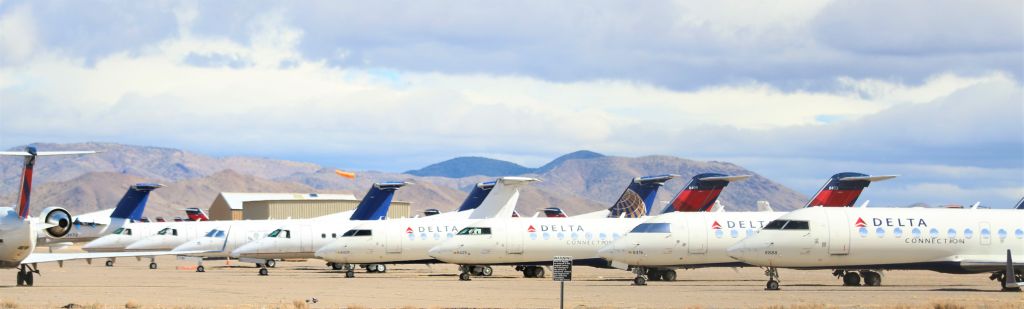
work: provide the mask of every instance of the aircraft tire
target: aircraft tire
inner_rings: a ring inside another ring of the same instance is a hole
[[[108,267],[112,267],[114,266],[114,262],[109,260],[105,262],[105,266]]]
[[[335,263],[331,263],[331,265],[330,265],[333,270],[341,270],[345,269],[345,268],[344,264]]]
[[[543,267],[536,266],[534,267],[533,276],[535,278],[544,278],[545,272]]]
[[[269,271],[265,268],[260,268],[259,273],[260,276],[267,276],[269,275]]]
[[[274,260],[267,260],[265,264],[266,264],[267,267],[274,268],[276,267],[276,261]]]
[[[643,276],[638,276],[633,280],[633,284],[637,286],[645,286],[647,281]]]
[[[205,272],[205,267],[201,265],[199,265],[198,267],[197,265],[196,272]]]
[[[843,277],[843,282],[844,286],[860,286],[861,284],[861,276],[855,272],[847,272]]]
[[[467,272],[462,272],[461,274],[460,272],[459,279],[461,281],[470,281],[470,274]]]
[[[158,267],[157,263],[153,262],[152,261],[149,265],[149,269],[157,269]]]
[[[347,278],[354,278],[355,273],[354,270],[350,269],[346,271],[345,276]]]
[[[381,273],[386,273],[386,265],[382,264],[376,264],[375,266],[376,272]]]
[[[647,270],[647,276],[649,281],[661,281],[661,277],[662,273],[657,269],[653,269],[653,268]]]
[[[492,267],[488,266],[483,266],[481,269],[480,274],[483,276],[489,277],[492,276],[493,272],[493,271]]]
[[[865,271],[867,272],[862,272],[863,281],[865,286],[880,286],[881,284],[881,276],[877,272],[869,271]]]
[[[25,284],[25,277],[23,272],[22,271],[18,271],[16,274],[17,282],[17,286],[24,286]]]
[[[661,280],[664,281],[675,281],[677,277],[677,274],[675,270],[667,269],[669,270],[664,270],[661,274]]]
[[[33,286],[34,282],[33,274],[30,270],[30,272],[25,273],[24,278],[25,286]]]
[[[769,280],[766,285],[766,290],[779,290],[779,282],[774,280]]]

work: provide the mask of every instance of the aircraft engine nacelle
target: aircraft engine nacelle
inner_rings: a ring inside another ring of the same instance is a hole
[[[44,229],[45,233],[50,237],[55,238],[59,238],[64,236],[69,233],[72,227],[72,219],[70,214],[66,209],[59,207],[46,207],[41,213],[42,222],[54,226]]]

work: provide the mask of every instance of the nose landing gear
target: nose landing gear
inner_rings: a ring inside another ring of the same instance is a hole
[[[770,278],[766,284],[766,290],[779,290],[779,276],[777,268],[773,267],[766,267],[765,274]]]
[[[19,266],[19,270],[16,276],[17,278],[17,286],[33,286],[34,282],[34,274],[40,274],[37,268],[34,268],[27,264],[23,264]]]

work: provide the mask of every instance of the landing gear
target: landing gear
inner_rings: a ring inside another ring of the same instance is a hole
[[[1018,287],[1007,287],[1005,283],[1007,282],[1007,277],[1005,271],[1001,271],[992,274],[989,278],[995,281],[1000,285],[1001,291],[1006,292],[1020,292],[1022,288]],[[1014,276],[1015,282],[1024,282],[1024,273],[1015,272]]]
[[[633,280],[633,285],[638,286],[645,286],[649,276],[651,272],[647,269],[643,267],[636,267],[632,269],[636,276]]]
[[[881,276],[878,272],[867,270],[863,270],[859,272],[862,278],[863,276],[864,286],[880,286],[882,281]]]
[[[470,274],[472,266],[466,265],[460,265],[459,269],[460,269],[459,281],[470,281],[471,279],[471,275]]]
[[[779,276],[777,268],[773,267],[766,267],[765,274],[770,278],[766,284],[766,290],[779,290]]]
[[[675,270],[667,269],[666,270],[662,270],[661,277],[662,281],[675,281],[677,277],[677,274]]]
[[[469,273],[474,276],[481,276],[488,277],[492,275],[493,271],[492,267],[484,265],[485,266],[468,266],[469,270]]]
[[[329,263],[329,266],[334,270],[340,270],[347,269],[346,266],[346,264],[334,263]]]
[[[33,286],[34,278],[34,273],[39,273],[38,269],[34,269],[27,264],[23,264],[19,266],[19,270],[16,276],[17,278],[17,286]]]
[[[113,267],[114,265],[114,260],[108,260],[105,262],[105,266],[108,267]]]
[[[201,265],[198,265],[196,269],[196,272],[203,273],[201,272],[205,272],[205,267]]]
[[[154,270],[158,268],[158,267],[157,263],[153,262],[152,261],[149,265],[149,269],[154,269]]]
[[[269,272],[267,268],[265,267],[261,267],[259,270],[259,275],[262,276],[268,276],[269,274]]]
[[[843,275],[843,282],[844,286],[860,286],[861,277],[858,273],[854,272],[847,272],[847,273]]]
[[[355,273],[353,269],[348,269],[345,274],[345,277],[348,278],[353,278]]]
[[[382,273],[386,272],[386,266],[383,264],[369,264],[364,266],[368,273]]]
[[[544,268],[540,266],[521,266],[516,269],[523,272],[525,278],[544,278]]]
[[[267,260],[264,265],[266,265],[266,267],[275,268],[276,266],[276,261],[274,260]]]

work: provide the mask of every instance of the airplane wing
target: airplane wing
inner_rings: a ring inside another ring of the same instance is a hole
[[[21,262],[21,264],[27,264],[53,262],[58,262],[70,260],[89,259],[99,259],[121,257],[139,257],[148,256],[171,255],[180,255],[200,253],[205,251],[181,251],[177,252],[169,251],[142,251],[138,252],[107,252],[85,253],[32,253]]]

